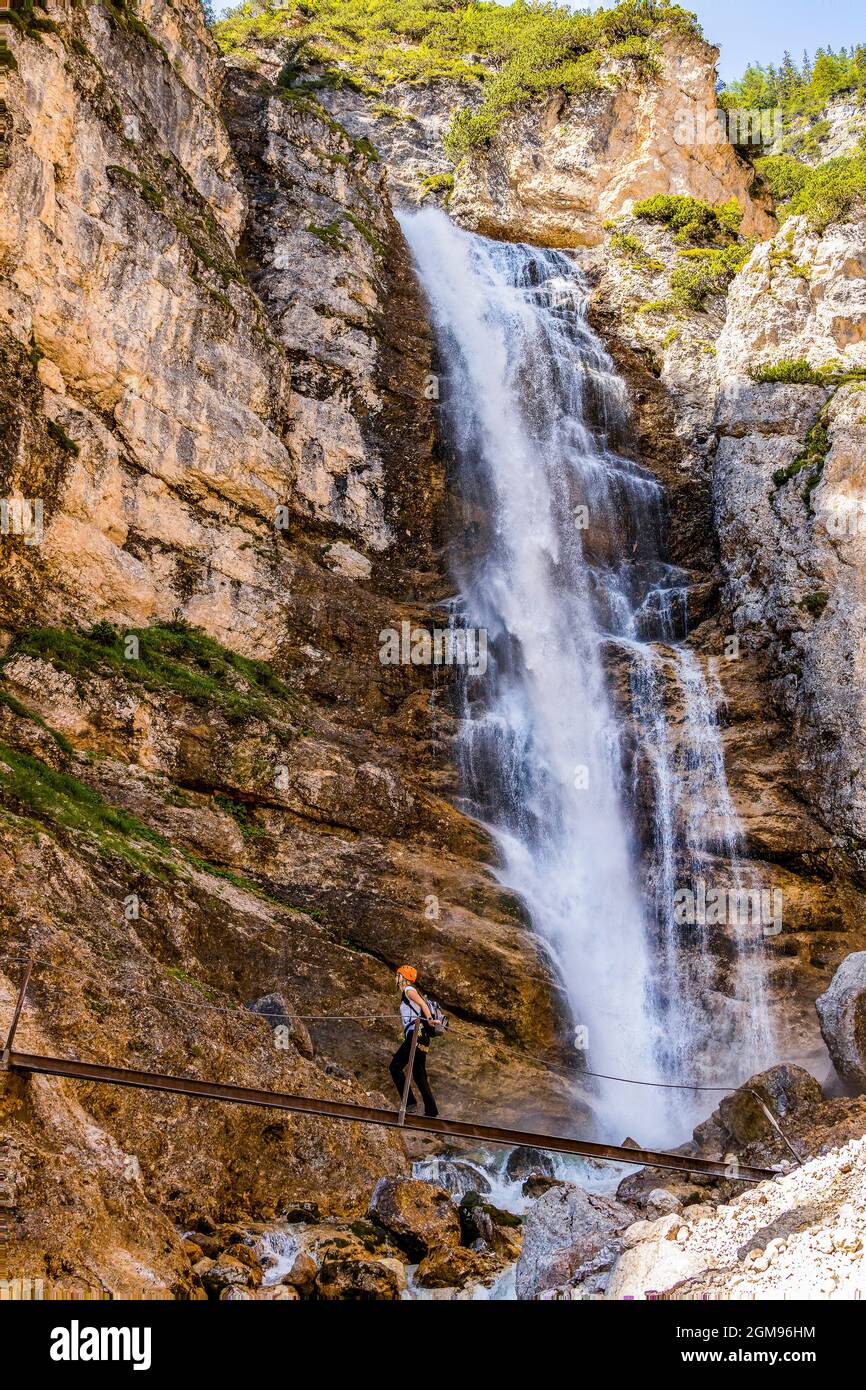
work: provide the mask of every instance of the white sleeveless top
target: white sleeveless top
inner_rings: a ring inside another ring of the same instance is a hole
[[[405,990],[401,996],[400,1013],[401,1022],[405,1033],[414,1025],[415,1020],[422,1014],[422,1010],[407,999]]]

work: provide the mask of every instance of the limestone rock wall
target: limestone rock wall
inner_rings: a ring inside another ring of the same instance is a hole
[[[630,209],[635,201],[658,193],[687,194],[714,203],[737,197],[745,210],[743,229],[747,234],[768,235],[774,224],[766,208],[752,197],[753,173],[728,144],[678,144],[683,112],[714,110],[715,50],[700,42],[689,42],[678,37],[664,43],[659,76],[641,85],[623,73],[612,90],[568,99],[560,95],[518,112],[505,121],[488,150],[474,151],[458,166],[450,209],[456,220],[475,231],[500,238],[567,247],[598,244],[603,238],[603,222]]]
[[[727,292],[708,297],[702,310],[687,308],[671,297],[671,277],[681,250],[665,228],[622,217],[614,229],[638,244],[637,251],[611,237],[578,257],[592,288],[592,313],[629,385],[636,429],[632,445],[668,488],[670,557],[689,573],[690,644],[720,695],[719,710],[728,782],[744,836],[748,871],[762,884],[782,890],[782,932],[764,943],[779,1055],[805,1063],[823,1078],[831,1069],[818,1031],[814,1002],[845,955],[864,946],[859,882],[863,855],[860,767],[862,763],[862,516],[863,384],[855,379],[839,385],[756,383],[750,374],[788,359],[855,373],[862,365],[862,221],[856,217],[817,233],[801,218],[789,219],[774,237],[758,244]],[[675,690],[668,710],[675,726],[679,717]]]
[[[864,808],[861,778],[864,731],[863,684],[864,574],[863,459],[866,425],[864,384],[855,379],[838,385],[755,384],[747,373],[787,358],[839,369],[840,373],[866,365],[864,298],[866,259],[861,221],[831,227],[820,237],[799,218],[790,220],[772,242],[759,246],[732,286],[725,325],[717,346],[722,387],[717,422],[720,439],[716,457],[715,492],[726,604],[748,648],[771,654],[775,700],[791,722],[807,793],[822,811],[838,845],[863,863]]]

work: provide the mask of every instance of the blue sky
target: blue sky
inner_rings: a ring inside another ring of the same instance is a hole
[[[697,14],[707,40],[720,48],[719,73],[724,80],[731,80],[741,75],[748,62],[755,60],[765,64],[779,61],[786,48],[799,64],[804,48],[813,54],[816,48],[829,45],[836,49],[866,40],[866,8],[861,0],[679,0],[683,7]]]
[[[779,61],[787,48],[799,64],[804,48],[813,54],[816,48],[829,45],[836,49],[866,40],[866,13],[862,0],[679,0],[683,7],[697,13],[708,41],[720,47],[719,73],[724,80],[740,77],[748,62],[755,60],[765,64]],[[599,0],[578,0],[574,7],[594,6]],[[217,14],[223,14],[230,4],[216,1]]]

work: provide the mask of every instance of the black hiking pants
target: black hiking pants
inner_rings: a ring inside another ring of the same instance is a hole
[[[419,1040],[414,1059],[412,1079],[421,1095],[424,1105],[425,1116],[434,1117],[438,1116],[438,1110],[428,1082],[426,1067],[427,1050],[423,1045],[423,1033]],[[408,1064],[411,1049],[412,1035],[410,1031],[392,1058],[389,1069],[398,1093],[402,1097],[405,1081],[405,1070]],[[408,1100],[408,1108],[415,1108],[417,1103],[411,1088]]]

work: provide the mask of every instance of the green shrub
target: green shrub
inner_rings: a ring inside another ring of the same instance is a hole
[[[775,363],[763,365],[749,372],[752,380],[758,383],[820,384],[820,374],[804,359],[782,359]]]
[[[308,224],[305,229],[333,251],[344,251],[348,249],[348,243],[341,231],[342,220],[338,217],[326,224]]]
[[[812,230],[823,231],[830,223],[843,221],[849,216],[857,202],[866,196],[866,154],[861,150],[854,154],[831,159],[813,168],[789,155],[770,156],[756,160],[756,169],[766,180],[774,197],[779,204],[780,215],[805,215]]]
[[[703,309],[708,298],[724,294],[731,281],[749,257],[754,246],[752,241],[733,242],[725,247],[717,249],[698,248],[681,253],[680,263],[675,267],[671,275],[671,290],[674,301],[686,308],[697,310]]]
[[[788,209],[792,214],[805,214],[813,230],[822,231],[831,223],[843,221],[848,217],[857,202],[866,196],[866,155],[858,154],[829,160],[815,168],[801,188],[791,198]]]
[[[400,122],[414,123],[418,120],[412,113],[390,103],[384,102],[374,102],[372,106],[372,114],[378,118],[384,118]]]
[[[780,359],[778,362],[759,366],[750,370],[750,378],[757,383],[815,384],[836,389],[850,382],[866,381],[866,368],[860,367],[847,368],[837,361],[825,364],[819,367],[813,367],[804,359]]]
[[[442,172],[425,176],[420,182],[419,201],[423,202],[431,194],[442,193],[446,204],[453,192],[454,184],[454,172]]]
[[[682,308],[678,303],[671,298],[658,300],[646,301],[639,306],[636,312],[639,314],[676,313]]]
[[[106,6],[113,24],[132,33],[136,33],[157,47],[161,47],[146,25],[137,15],[132,0],[106,0]]]
[[[306,72],[305,51],[309,46],[309,39],[304,38],[294,41],[286,41],[281,46],[279,56],[283,59],[283,64],[275,79],[275,86],[279,89],[291,90],[297,86],[299,77]]]
[[[830,120],[822,119],[808,126],[795,142],[794,146],[801,154],[815,157],[820,154],[821,143],[832,131]]]
[[[755,168],[765,179],[775,200],[780,203],[787,202],[804,187],[812,172],[811,167],[790,155],[774,155],[755,159]]]
[[[457,0],[297,0],[280,8],[266,0],[250,0],[234,9],[213,30],[223,51],[249,51],[256,41],[304,44],[305,64],[316,63],[327,76],[359,83],[374,96],[393,83],[427,84],[443,78],[483,87],[481,109],[458,111],[447,134],[446,147],[454,160],[491,139],[507,112],[519,104],[558,90],[573,94],[612,84],[617,78],[600,76],[600,62],[607,57],[628,68],[628,80],[651,78],[657,67],[658,38],[671,29],[698,36],[701,32],[694,16],[669,0],[624,0],[610,9],[570,11],[563,5],[516,0],[511,4]]]
[[[377,151],[367,136],[362,136],[352,141],[353,148],[357,154],[372,162],[378,162],[379,156]]]
[[[823,590],[817,590],[805,596],[800,602],[799,606],[816,618],[820,617],[829,602],[829,594]]]
[[[737,237],[744,211],[735,197],[722,204],[712,205],[690,196],[658,194],[634,204],[632,211],[634,216],[640,219],[669,226],[673,231],[678,242],[700,245],[724,244]]]
[[[665,269],[664,263],[651,257],[640,239],[630,234],[622,232],[614,232],[610,239],[611,249],[617,254],[630,261],[638,268],[650,271],[660,271]]]
[[[78,455],[80,450],[77,442],[70,437],[62,425],[57,421],[49,419],[47,423],[48,434],[59,446],[63,451],[72,455]]]
[[[133,171],[117,165],[108,165],[106,169],[106,174],[112,183],[121,183],[137,191],[146,203],[155,210],[162,210],[165,200],[163,193],[151,183]]]
[[[38,14],[37,9],[45,10],[46,6],[38,0],[18,0],[15,8],[4,8],[4,21],[11,24],[18,29],[21,34],[37,41],[41,41],[41,34],[47,32],[56,32],[57,25],[44,13]]]
[[[829,446],[829,438],[823,421],[820,417],[807,433],[804,448],[788,466],[775,470],[772,476],[775,486],[780,487],[808,467],[813,468],[817,473],[808,490],[810,494],[823,468]]]
[[[474,112],[466,107],[456,111],[443,138],[443,145],[448,155],[456,164],[474,148],[486,146],[497,132],[502,115],[491,107]]]

